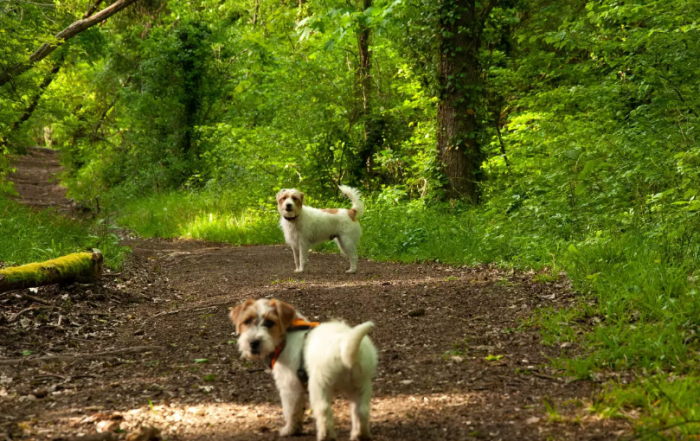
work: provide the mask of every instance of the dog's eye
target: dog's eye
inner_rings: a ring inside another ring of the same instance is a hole
[[[271,320],[266,320],[263,322],[263,326],[269,328],[273,327],[275,324],[275,322]]]
[[[244,325],[248,326],[252,325],[254,319],[251,317],[244,321]]]
[[[292,199],[296,201],[297,199],[297,197],[296,196],[292,196]]]

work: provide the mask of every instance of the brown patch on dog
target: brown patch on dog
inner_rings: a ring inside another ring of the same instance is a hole
[[[337,214],[339,211],[339,209],[331,208],[333,209],[320,209],[320,211],[326,212],[330,214]]]
[[[292,198],[294,202],[297,207],[297,209],[300,209],[302,207],[304,198],[304,194],[303,193],[299,193],[299,196],[293,195],[292,194]]]
[[[280,323],[285,330],[293,323],[296,317],[296,312],[295,308],[291,305],[287,303],[280,301],[276,301],[275,305],[277,313],[280,319]]]
[[[232,308],[229,317],[231,321],[235,324],[237,333],[241,334],[248,325],[247,322],[252,318],[257,320],[257,311],[255,307],[254,308],[255,302],[253,299],[248,299],[243,303]]]
[[[286,333],[287,328],[291,325],[296,317],[296,313],[295,308],[291,305],[275,299],[271,299],[269,302],[269,306],[274,309],[263,316],[263,320],[268,320],[274,322],[273,326],[268,327],[268,331],[274,343],[277,344],[282,341]]]
[[[348,215],[354,223],[355,222],[357,221],[357,210],[354,208],[347,210]]]

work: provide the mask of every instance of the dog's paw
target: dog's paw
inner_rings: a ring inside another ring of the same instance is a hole
[[[283,437],[293,436],[298,435],[302,432],[301,427],[285,426],[283,428],[279,430],[279,435]]]
[[[302,269],[295,269],[296,270],[293,272],[297,273],[301,273],[305,271]]]
[[[348,274],[355,274],[357,271],[357,269],[350,269],[345,272]]]

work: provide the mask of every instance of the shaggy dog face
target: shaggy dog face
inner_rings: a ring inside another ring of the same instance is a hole
[[[276,197],[278,205],[278,210],[281,216],[288,219],[295,219],[301,212],[304,201],[304,194],[298,190],[294,189],[284,189],[277,193]]]
[[[255,301],[250,299],[234,308],[230,311],[230,318],[236,327],[236,331],[240,335],[238,346],[243,357],[250,359],[265,359],[285,338],[287,329],[292,323],[296,315],[294,307],[286,303],[273,299],[262,299]]]

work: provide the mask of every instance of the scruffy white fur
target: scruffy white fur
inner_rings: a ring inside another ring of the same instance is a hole
[[[274,366],[272,372],[282,400],[285,425],[280,431],[280,436],[289,436],[301,433],[303,417],[307,396],[306,391],[297,374],[299,368],[302,348],[308,377],[308,396],[316,423],[318,440],[336,440],[332,406],[335,394],[342,393],[349,399],[352,418],[351,441],[370,439],[369,417],[373,378],[377,364],[377,351],[367,335],[373,326],[373,322],[367,322],[352,328],[341,322],[331,322],[323,323],[308,331],[280,332],[273,326],[285,326],[288,321],[283,319],[271,327],[263,326],[264,322],[285,316],[291,309],[294,318],[305,319],[294,310],[292,306],[278,300],[261,299],[256,301],[251,300],[233,309],[231,316],[240,334],[239,349],[245,358],[265,358],[284,340],[285,345]],[[251,343],[257,340],[265,341],[252,350]],[[249,324],[242,323],[247,318]]]
[[[335,240],[342,254],[348,258],[351,267],[345,272],[354,274],[357,270],[357,248],[362,234],[362,230],[358,220],[364,214],[364,203],[360,198],[359,190],[346,186],[339,186],[340,191],[350,199],[353,204],[351,209],[319,209],[304,205],[304,194],[296,189],[283,189],[277,194],[278,210],[281,216],[280,224],[284,232],[286,242],[291,246],[294,255],[295,265],[295,272],[303,272],[308,262],[308,251],[313,246],[329,240]]]

